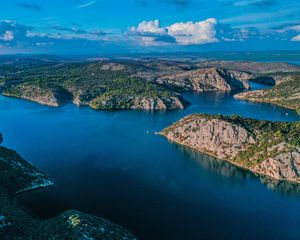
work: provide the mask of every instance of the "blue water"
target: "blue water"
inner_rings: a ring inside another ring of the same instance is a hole
[[[287,63],[298,65],[300,65],[300,61],[288,61]]]
[[[277,183],[268,179],[261,179],[245,171],[224,162],[170,143],[164,137],[146,133],[158,131],[184,116],[196,112],[207,113],[238,114],[247,117],[280,121],[299,121],[299,117],[294,111],[266,104],[235,100],[230,93],[185,94],[193,104],[185,110],[152,113],[140,111],[121,111],[115,112],[95,111],[87,107],[77,107],[71,104],[58,108],[51,108],[27,101],[0,96],[0,130],[4,135],[4,145],[16,150],[25,158],[33,163],[49,174],[55,183],[55,187],[24,194],[17,201],[37,216],[44,218],[52,217],[67,209],[76,209],[92,214],[104,217],[122,225],[142,239],[158,240],[163,239],[237,239],[300,239],[300,186],[291,184]],[[253,88],[261,88],[261,85],[255,84]]]

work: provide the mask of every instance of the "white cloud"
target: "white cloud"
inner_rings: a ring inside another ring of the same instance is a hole
[[[138,44],[146,46],[151,46],[168,45],[168,44],[176,42],[176,41],[172,36],[168,34],[168,29],[165,27],[161,27],[160,25],[160,21],[156,19],[157,20],[149,21],[144,21],[140,23],[139,23],[137,27],[130,27],[128,32],[130,36],[134,38]]]
[[[6,32],[0,36],[0,40],[7,41],[12,41],[14,38],[14,33],[12,31],[6,30],[8,31],[4,31]]]
[[[169,44],[176,43],[180,45],[197,45],[215,42],[217,42],[216,32],[217,20],[213,18],[209,18],[204,21],[194,22],[181,22],[175,23],[169,26],[161,27],[159,20],[149,21],[144,21],[140,23],[137,27],[131,27],[128,32],[132,35],[134,35],[141,41],[142,45],[151,46],[155,46],[165,44]]]
[[[176,23],[172,25],[167,27],[168,31],[169,34],[175,38],[178,44],[183,45],[202,44],[216,42],[219,40],[216,37],[216,30],[217,20],[213,18],[208,19],[204,21],[194,22],[184,22]]]
[[[76,6],[76,8],[83,9],[81,8],[86,8],[95,4],[97,1],[89,1],[91,2],[87,2]]]
[[[158,19],[157,19],[153,21],[144,21],[140,23],[139,24],[137,27],[131,27],[130,30],[132,32],[134,32],[142,34],[146,34],[151,33],[164,35],[167,34],[167,29],[162,27],[160,27],[160,23]]]
[[[291,41],[300,41],[300,34],[296,36],[291,39]]]
[[[279,33],[284,33],[290,31],[300,32],[300,25],[293,25],[285,27],[281,29],[279,29],[276,31]]]

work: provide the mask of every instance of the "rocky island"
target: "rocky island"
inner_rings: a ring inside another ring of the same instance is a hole
[[[50,186],[53,184],[49,177],[34,166],[22,158],[19,154],[14,151],[1,146],[0,149],[0,172],[1,170],[0,180],[0,239],[4,240],[25,239],[35,240],[50,239],[64,240],[69,239],[75,240],[90,239],[107,239],[111,240],[128,239],[138,239],[121,227],[105,219],[98,217],[82,213],[78,211],[72,210],[65,212],[58,216],[47,220],[41,220],[33,217],[18,206],[13,200],[16,195],[20,193]],[[2,141],[2,136],[0,133],[0,144]]]
[[[230,116],[197,114],[193,114],[182,119],[163,130],[160,134],[164,136],[172,142],[182,145],[213,156],[249,170],[252,172],[279,180],[283,180],[300,183],[300,122],[294,122],[290,123],[284,122],[274,122],[250,119],[237,116]]]

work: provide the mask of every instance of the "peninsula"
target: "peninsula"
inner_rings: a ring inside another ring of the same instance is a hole
[[[263,175],[279,180],[283,180],[300,183],[300,122],[294,122],[290,123],[284,122],[274,122],[244,118],[237,116],[230,116],[197,114],[192,114],[182,119],[170,126],[164,129],[160,134],[164,136],[172,142],[188,147],[224,160],[255,173]]]

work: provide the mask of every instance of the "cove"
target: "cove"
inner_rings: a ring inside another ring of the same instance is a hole
[[[87,107],[76,108],[72,103],[56,109],[27,101],[0,96],[0,131],[4,136],[4,145],[15,150],[28,160],[50,175],[55,183],[54,187],[18,196],[17,202],[25,207],[30,212],[42,218],[49,218],[67,209],[75,209],[109,219],[123,226],[142,239],[300,239],[299,221],[300,217],[300,187],[294,184],[280,183],[269,179],[257,177],[232,165],[203,154],[197,153],[169,142],[164,138],[153,133],[161,130],[175,121],[191,113],[236,114],[247,117],[277,121],[300,121],[299,117],[294,111],[264,103],[253,103],[234,99],[232,93],[210,92],[198,94],[184,94],[193,105],[183,110],[166,112],[123,111],[95,111]],[[259,89],[266,86],[252,83],[253,89]]]

